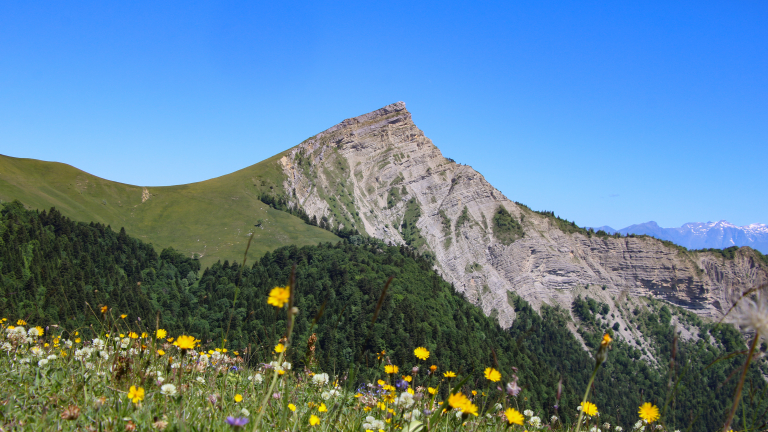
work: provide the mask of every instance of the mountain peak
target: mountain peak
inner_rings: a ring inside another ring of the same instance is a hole
[[[377,123],[381,120],[398,116],[398,114],[407,115],[410,119],[410,113],[407,111],[405,102],[399,101],[371,112],[347,119],[337,124],[315,136],[315,138],[321,138],[331,134],[341,129],[348,127],[362,125],[368,123]]]

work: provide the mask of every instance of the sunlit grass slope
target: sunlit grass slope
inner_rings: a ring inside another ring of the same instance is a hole
[[[107,224],[117,231],[122,227],[130,234],[154,245],[159,249],[171,246],[188,256],[199,254],[203,267],[220,260],[241,261],[249,231],[255,233],[249,255],[255,257],[281,246],[290,244],[307,245],[325,241],[338,241],[338,237],[327,231],[305,224],[302,220],[287,213],[272,209],[257,199],[262,192],[282,193],[282,174],[278,165],[279,155],[233,173],[206,181],[184,185],[163,187],[141,187],[114,182],[97,177],[66,164],[0,156],[0,200],[7,201],[18,199],[28,208],[45,209],[56,207],[62,214],[76,220],[86,220]],[[264,222],[260,228],[255,226],[260,218]]]

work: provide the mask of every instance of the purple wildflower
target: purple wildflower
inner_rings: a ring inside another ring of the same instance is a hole
[[[249,421],[249,419],[245,417],[241,417],[235,418],[231,416],[226,417],[226,422],[235,429],[238,429],[244,427]]]
[[[395,386],[400,392],[404,391],[409,387],[409,383],[406,381],[402,379],[401,379],[397,381],[396,380]]]

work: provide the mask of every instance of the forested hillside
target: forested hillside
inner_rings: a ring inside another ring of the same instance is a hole
[[[349,241],[312,246],[280,248],[244,265],[232,262],[217,263],[201,272],[199,263],[168,248],[158,255],[151,246],[104,225],[70,221],[55,210],[41,212],[24,210],[20,203],[4,204],[0,219],[0,314],[13,320],[20,318],[43,325],[58,325],[88,333],[88,325],[98,325],[100,305],[154,330],[157,313],[162,328],[185,331],[201,339],[205,346],[220,346],[228,327],[227,348],[245,353],[252,363],[269,359],[275,339],[285,332],[285,312],[268,305],[265,300],[273,287],[285,285],[296,265],[295,303],[300,312],[288,357],[298,369],[306,362],[306,344],[313,332],[317,337],[315,358],[322,370],[341,374],[359,367],[359,381],[373,376],[370,369],[381,351],[404,371],[414,366],[413,349],[423,345],[432,353],[428,360],[442,371],[468,372],[474,376],[473,389],[487,384],[481,378],[485,367],[496,366],[506,382],[517,376],[525,404],[546,415],[556,415],[572,423],[595,362],[567,327],[572,320],[569,311],[544,305],[539,313],[518,296],[509,295],[518,319],[508,331],[467,301],[434,272],[429,262],[405,247],[388,246],[379,240],[354,236]],[[650,401],[662,408],[670,396],[670,427],[712,431],[721,422],[735,386],[734,372],[745,362],[743,354],[724,358],[724,354],[746,350],[740,334],[730,326],[701,325],[701,336],[695,340],[676,339],[668,308],[664,314],[638,315],[638,326],[657,349],[658,365],[649,366],[628,343],[617,338],[595,381],[592,400],[600,407],[602,418],[612,423],[632,424],[640,403]],[[767,385],[755,367],[748,376],[749,394],[742,403],[750,424],[762,424],[765,414]],[[578,299],[573,310],[580,318],[584,341],[593,348],[606,329],[594,316],[596,308],[587,300]],[[377,305],[390,275],[394,278],[376,315]],[[557,398],[558,381],[564,383],[561,399]]]

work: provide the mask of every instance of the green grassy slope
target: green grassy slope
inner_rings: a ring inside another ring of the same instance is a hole
[[[17,199],[29,208],[44,209],[55,207],[64,215],[76,220],[87,220],[110,225],[117,231],[122,226],[132,235],[152,244],[159,249],[171,246],[188,256],[199,253],[203,267],[222,259],[241,261],[249,231],[255,233],[249,256],[255,258],[278,247],[290,244],[309,245],[324,241],[337,241],[338,237],[327,231],[305,224],[302,220],[287,213],[275,210],[259,201],[257,197],[264,191],[282,195],[282,173],[277,163],[282,153],[271,158],[233,173],[206,181],[184,185],[163,187],[141,187],[114,182],[97,177],[65,164],[9,157],[0,155],[0,200],[7,201]],[[265,221],[260,228],[254,227],[258,219]]]

